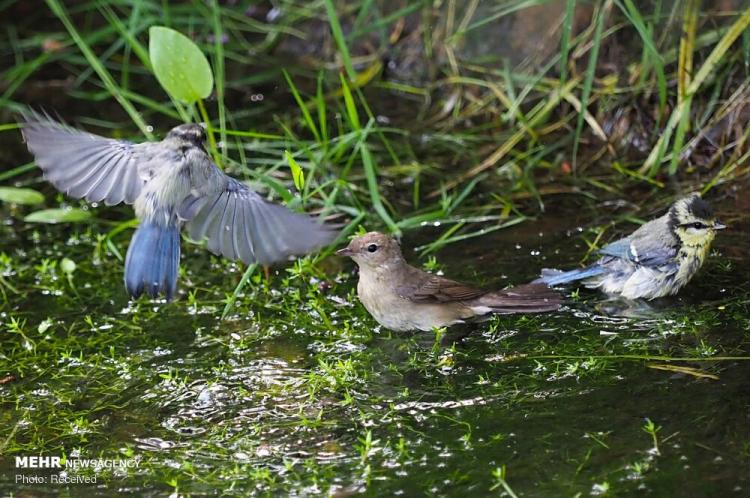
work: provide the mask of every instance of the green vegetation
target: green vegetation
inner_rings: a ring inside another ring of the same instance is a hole
[[[85,495],[321,495],[363,492],[369,495],[640,496],[733,496],[748,488],[750,338],[747,221],[750,47],[750,12],[742,2],[528,1],[495,2],[334,0],[261,2],[78,2],[47,0],[45,7],[12,0],[0,4],[3,21],[0,158],[0,491],[17,496],[42,487],[15,485],[14,456],[37,455],[139,459],[136,469],[79,470],[99,480]],[[42,179],[20,141],[15,113],[30,104],[93,132],[140,141],[159,137],[181,121],[206,121],[213,158],[231,174],[295,209],[317,212],[343,224],[343,236],[368,228],[402,234],[410,261],[489,288],[530,280],[542,266],[574,266],[616,235],[663,209],[679,191],[702,190],[730,226],[704,269],[680,297],[640,306],[610,301],[586,290],[572,291],[567,308],[550,315],[493,318],[462,339],[462,331],[402,335],[380,330],[356,301],[350,263],[329,258],[332,248],[264,274],[258,267],[230,263],[184,241],[180,299],[172,303],[128,301],[122,286],[122,262],[134,224],[130,207],[93,207],[58,193]],[[165,43],[182,44],[186,61],[164,57]],[[70,496],[81,495],[81,484],[49,488]]]

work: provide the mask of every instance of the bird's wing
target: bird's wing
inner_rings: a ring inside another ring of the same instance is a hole
[[[404,298],[417,303],[441,303],[470,300],[485,295],[487,291],[474,288],[446,278],[424,272],[415,268],[409,267],[410,271],[406,272],[402,284],[396,287],[397,294]]]
[[[138,176],[137,166],[139,146],[127,141],[106,138],[78,130],[56,121],[45,115],[31,111],[22,115],[25,121],[22,133],[30,151],[34,156],[37,163],[44,173],[44,177],[59,190],[72,197],[113,205],[123,202],[132,204],[140,192],[144,181]]]
[[[248,264],[255,263],[268,264],[285,259],[292,255],[303,255],[328,244],[335,238],[336,232],[306,215],[295,213],[285,207],[269,202],[240,182],[225,175],[216,169],[214,174],[223,188],[212,190],[202,189],[185,200],[178,210],[179,216],[186,221],[189,237],[197,242],[207,238],[207,247],[212,252],[233,260],[239,259]]]
[[[673,262],[677,254],[677,246],[661,238],[653,236],[642,236],[638,237],[632,236],[615,241],[602,248],[599,252],[605,256],[610,256],[625,260],[642,265],[655,267],[665,265]]]
[[[515,313],[529,313],[551,311],[558,309],[562,303],[562,299],[561,295],[544,284],[529,283],[505,289],[487,294],[477,301],[477,304],[491,308],[494,313],[504,314]]]
[[[610,256],[622,259],[633,260],[634,256],[631,251],[631,240],[628,238],[624,238],[613,242],[601,248],[598,252],[603,255]]]

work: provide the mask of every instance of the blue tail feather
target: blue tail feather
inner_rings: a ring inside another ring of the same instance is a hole
[[[127,252],[125,264],[125,285],[128,292],[133,298],[145,293],[154,298],[163,293],[169,301],[176,293],[176,285],[179,268],[180,248],[180,241],[179,228],[175,226],[164,227],[150,222],[143,222],[136,230],[133,236]]]
[[[572,270],[564,272],[557,270],[552,270],[546,269],[542,271],[542,276],[533,282],[536,283],[543,283],[551,287],[585,279],[591,277],[602,274],[606,271],[602,265],[594,264],[594,265],[584,268]]]

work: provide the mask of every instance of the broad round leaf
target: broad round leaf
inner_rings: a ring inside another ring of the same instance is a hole
[[[27,188],[4,187],[0,187],[0,201],[18,204],[34,205],[42,203],[44,200],[44,196],[39,192],[35,190]]]
[[[213,75],[208,61],[197,45],[186,36],[170,28],[159,26],[154,26],[149,29],[149,55],[155,76],[164,89],[174,98],[189,103],[193,103],[200,99],[206,99],[210,94],[213,87]]]
[[[92,217],[90,212],[75,208],[70,208],[68,209],[50,209],[42,210],[31,213],[24,218],[24,221],[34,223],[51,223],[49,224],[68,222],[79,222],[86,221]]]

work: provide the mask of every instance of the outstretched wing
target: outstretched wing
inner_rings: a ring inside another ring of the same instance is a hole
[[[92,202],[102,202],[111,206],[123,202],[132,204],[140,192],[143,183],[138,174],[136,160],[136,145],[128,141],[111,139],[80,131],[56,121],[45,115],[31,111],[22,115],[25,121],[22,133],[29,149],[47,179],[59,190],[72,197],[85,199]]]
[[[268,264],[285,259],[293,255],[303,255],[328,244],[335,238],[336,232],[306,215],[295,213],[285,207],[269,202],[240,182],[217,171],[223,181],[224,188],[208,193],[198,193],[187,198],[178,211],[181,218],[187,220],[186,225],[189,237],[197,242],[207,238],[207,247],[212,252],[233,260],[239,259],[248,264],[255,263]]]
[[[485,295],[487,291],[474,288],[446,278],[424,272],[418,269],[409,267],[407,271],[411,275],[406,275],[402,285],[396,287],[396,292],[402,297],[416,303],[441,303],[470,300]]]

